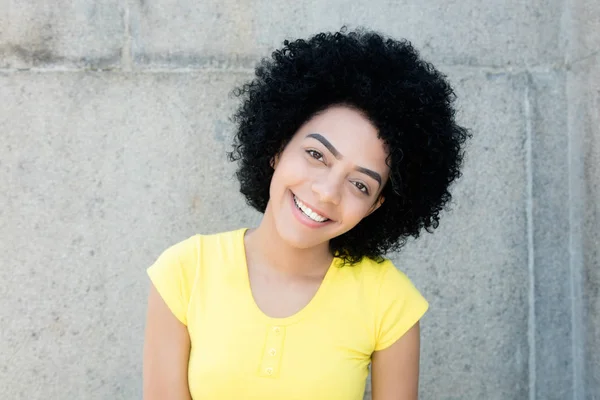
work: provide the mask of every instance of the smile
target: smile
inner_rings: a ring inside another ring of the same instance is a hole
[[[329,219],[315,212],[307,206],[300,200],[294,195],[293,196],[294,202],[297,208],[306,216],[312,220],[319,223],[323,223],[329,221]]]

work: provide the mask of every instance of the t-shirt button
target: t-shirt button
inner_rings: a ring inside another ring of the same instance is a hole
[[[274,326],[273,331],[276,335],[279,335],[281,331],[280,327],[275,327]]]
[[[266,368],[265,371],[267,375],[272,375],[273,373],[273,369],[271,368]]]
[[[274,356],[276,355],[276,350],[275,348],[271,348],[269,351],[269,355]]]

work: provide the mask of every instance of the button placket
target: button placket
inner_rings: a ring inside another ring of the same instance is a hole
[[[276,378],[279,374],[281,359],[285,337],[285,327],[279,326],[270,326],[266,333],[265,344],[259,369],[259,374],[264,377]]]

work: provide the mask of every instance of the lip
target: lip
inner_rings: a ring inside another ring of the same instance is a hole
[[[293,214],[305,225],[312,228],[317,228],[325,226],[333,222],[327,215],[318,210],[312,208],[311,206],[300,199],[304,204],[316,213],[328,219],[328,221],[322,222],[317,222],[311,219],[302,212],[296,205],[294,199],[295,194],[290,191],[290,200]]]

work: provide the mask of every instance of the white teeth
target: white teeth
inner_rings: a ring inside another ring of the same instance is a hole
[[[301,211],[311,219],[317,222],[324,222],[328,219],[318,214],[313,211],[308,207],[305,205],[294,195],[294,201],[295,203]]]
[[[312,212],[311,212],[309,216],[310,218],[314,220],[318,220],[319,218],[319,217],[316,213]]]

